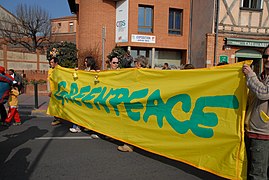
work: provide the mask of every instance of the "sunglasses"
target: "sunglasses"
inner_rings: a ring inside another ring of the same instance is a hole
[[[269,55],[268,54],[264,54],[263,53],[262,58],[268,59]]]
[[[119,64],[119,62],[112,62],[112,64]]]

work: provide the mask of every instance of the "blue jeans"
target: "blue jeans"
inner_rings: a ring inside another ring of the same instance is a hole
[[[269,171],[268,173],[269,165],[269,140],[264,140],[249,138],[245,138],[247,139],[246,143],[248,159],[248,180],[269,180]]]

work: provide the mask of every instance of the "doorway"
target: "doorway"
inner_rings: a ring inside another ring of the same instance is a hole
[[[261,73],[262,71],[262,55],[259,51],[250,49],[242,49],[244,50],[240,50],[235,53],[236,61],[237,62],[241,62],[247,60],[251,60],[253,61],[251,65],[251,67],[253,70],[257,75]]]

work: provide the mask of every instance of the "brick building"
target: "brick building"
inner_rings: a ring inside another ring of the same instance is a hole
[[[75,16],[65,16],[67,17],[63,17],[51,19],[51,34],[52,36],[50,41],[53,42],[59,42],[64,41],[76,43],[76,35],[77,17]]]
[[[253,60],[253,68],[257,73],[261,71],[262,63],[261,59],[262,57],[262,51],[269,43],[268,28],[269,30],[269,0],[196,0],[192,2],[192,15],[191,37],[191,45],[190,50],[191,54],[190,59],[198,67],[210,67],[220,62],[225,61],[232,63],[239,62],[245,60]]]
[[[48,61],[46,55],[46,48],[42,50],[38,50],[34,53],[29,51],[21,46],[9,44],[0,37],[0,65],[8,69],[12,68],[24,77],[24,80],[29,82],[27,86],[26,93],[31,94],[34,92],[32,83],[29,83],[34,81],[43,81],[47,79],[47,72],[49,68]],[[76,16],[68,16],[59,18],[51,19],[51,38],[50,42],[57,42],[66,41],[76,43]],[[0,6],[0,29],[3,27],[9,27],[11,31],[13,27],[7,20],[10,19],[16,19],[16,17],[2,6]],[[47,84],[39,84],[39,93],[43,94],[47,94]]]
[[[168,0],[164,1],[146,0],[90,0],[68,0],[71,12],[77,14],[78,18],[77,33],[77,48],[82,51],[84,50],[98,48],[103,55],[102,64],[105,61],[107,56],[116,45],[130,51],[132,56],[136,57],[139,55],[143,55],[149,58],[150,63],[152,67],[158,67],[162,66],[164,62],[168,62],[171,66],[176,68],[188,61],[189,31],[190,1],[182,0]]]

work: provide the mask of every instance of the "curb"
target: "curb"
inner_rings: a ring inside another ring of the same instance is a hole
[[[53,116],[46,114],[47,110],[42,110],[36,109],[31,111],[31,116],[42,117],[53,117]]]

